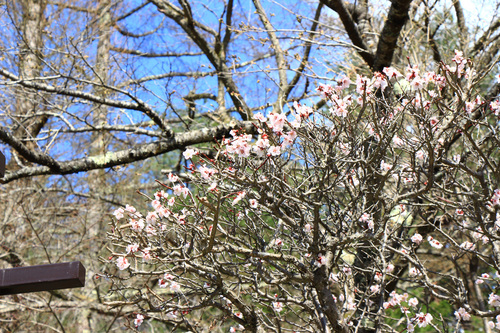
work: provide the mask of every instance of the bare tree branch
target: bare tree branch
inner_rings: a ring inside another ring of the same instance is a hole
[[[388,67],[391,65],[393,56],[401,30],[409,17],[408,15],[410,6],[412,0],[394,0],[391,5],[386,22],[379,38],[379,41],[372,70],[381,72],[384,67]]]
[[[0,85],[9,85],[18,84],[25,87],[41,90],[46,92],[79,98],[93,102],[99,103],[113,107],[122,108],[140,111],[142,112],[152,119],[160,128],[164,130],[167,136],[171,136],[172,133],[169,127],[165,124],[163,119],[147,104],[141,100],[131,95],[127,92],[114,88],[134,99],[136,103],[121,101],[103,97],[81,91],[52,86],[47,84],[38,82],[39,81],[44,80],[44,78],[23,79],[0,67],[0,74],[10,80],[5,82],[0,82]]]
[[[375,60],[373,54],[370,53],[368,48],[360,35],[358,30],[351,16],[347,10],[342,0],[321,0],[325,5],[336,12],[339,16],[350,39],[355,46],[359,48],[358,52],[368,66],[372,69]]]
[[[284,93],[286,99],[288,99],[291,92],[302,76],[303,72],[305,68],[308,63],[310,54],[312,49],[312,41],[314,40],[318,26],[319,21],[322,9],[324,4],[320,2],[317,7],[311,28],[309,32],[309,37],[307,42],[306,40],[306,46],[304,50],[302,58],[299,66],[296,70],[296,74],[295,75],[287,86]]]
[[[152,0],[152,1],[160,11],[179,24],[183,29],[199,47],[219,73],[219,76],[222,80],[232,101],[244,121],[251,118],[248,107],[230,74],[228,67],[222,62],[221,62],[219,57],[210,46],[207,41],[196,29],[196,27],[201,25],[195,21],[192,16],[188,7],[183,11],[173,5],[169,2],[164,0]],[[181,2],[185,5],[187,3]]]
[[[459,35],[460,49],[464,50],[467,42],[466,39],[467,35],[467,28],[465,18],[462,7],[460,1],[461,0],[454,0],[453,4],[457,18],[457,23],[460,33]]]
[[[103,156],[96,156],[61,162],[54,161],[49,155],[27,151],[24,146],[13,138],[3,129],[0,132],[0,139],[11,145],[20,153],[25,157],[29,157],[32,162],[43,165],[36,167],[26,167],[14,172],[8,172],[3,179],[3,183],[7,183],[17,179],[39,175],[60,174],[71,174],[79,172],[113,167],[127,164],[163,154],[175,150],[201,143],[213,142],[229,136],[229,132],[233,129],[238,129],[242,128],[249,133],[253,133],[257,131],[251,122],[242,122],[235,125],[223,125],[213,128],[208,128],[177,134],[175,136],[151,143],[145,144],[132,148],[110,153]]]
[[[266,30],[269,37],[271,41],[272,46],[275,51],[276,55],[275,56],[277,64],[279,80],[279,87],[276,102],[274,106],[274,112],[281,112],[283,107],[283,103],[286,98],[286,91],[288,87],[287,73],[287,69],[288,65],[285,59],[284,54],[279,41],[275,32],[275,29],[271,23],[260,2],[260,0],[252,0],[255,6],[260,19]]]

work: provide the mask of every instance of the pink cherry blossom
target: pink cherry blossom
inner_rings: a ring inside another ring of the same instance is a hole
[[[415,233],[411,238],[411,241],[416,244],[419,245],[423,241],[423,237],[419,233]]]
[[[420,77],[419,76],[420,70],[418,69],[418,65],[408,65],[406,71],[406,80],[410,82],[416,78]]]
[[[156,212],[148,212],[147,216],[146,217],[146,222],[150,224],[154,224],[158,219],[158,216]]]
[[[454,314],[458,321],[459,320],[466,321],[470,321],[471,317],[471,316],[464,308],[460,307],[457,311],[454,312]]]
[[[132,243],[134,244],[129,244],[126,248],[126,253],[128,254],[137,252],[139,248],[139,245],[136,243]]]
[[[274,241],[274,245],[278,248],[281,248],[283,245],[283,240],[279,238],[278,238]]]
[[[273,302],[272,304],[275,311],[279,313],[280,312],[283,310],[283,304],[280,302]]]
[[[214,182],[208,187],[208,191],[212,191],[211,192],[215,191],[217,187],[217,183],[215,182]]]
[[[162,288],[166,288],[168,285],[168,281],[164,279],[159,279],[158,282],[159,287]]]
[[[256,209],[254,208],[258,208],[258,201],[255,199],[250,199],[249,201],[250,207]]]
[[[420,314],[416,314],[415,319],[415,321],[419,327],[425,327],[431,322],[433,318],[431,314],[427,313],[428,314],[424,314],[423,312],[418,313]]]
[[[206,167],[206,165],[204,165],[199,167],[199,171],[202,178],[206,180],[209,180],[213,175],[218,173],[219,172],[215,169]]]
[[[135,327],[138,327],[143,323],[144,317],[142,314],[137,314],[136,318],[134,319],[134,323]]]
[[[121,270],[124,270],[130,266],[130,264],[127,259],[128,258],[122,257],[118,257],[116,260],[117,267]]]
[[[319,253],[317,257],[317,260],[313,263],[318,267],[320,267],[326,264],[326,257],[320,253]]]
[[[303,105],[295,101],[293,104],[295,110],[298,114],[300,119],[306,119],[313,113],[313,109],[311,107]]]
[[[272,128],[275,133],[277,132],[281,132],[283,129],[284,125],[286,121],[286,115],[283,113],[278,114],[274,113],[271,113],[268,118],[269,118],[268,123],[269,127]]]
[[[136,208],[127,204],[125,208],[125,211],[130,212],[128,213],[135,214],[137,212]]]
[[[397,135],[396,134],[393,138],[393,142],[396,147],[400,148],[404,146],[404,141]]]
[[[460,246],[463,250],[469,251],[473,251],[475,248],[475,244],[471,242],[467,241],[463,242]]]
[[[408,305],[414,308],[416,308],[418,304],[419,303],[417,298],[414,297],[414,298],[409,299],[408,301]]]
[[[233,207],[235,205],[240,201],[246,196],[246,192],[244,191],[240,191],[242,192],[238,192],[232,203]]]
[[[183,153],[183,155],[186,160],[191,159],[193,156],[197,155],[197,151],[193,149],[186,149]]]
[[[271,146],[268,150],[268,154],[271,156],[277,156],[281,154],[281,150],[280,146]]]
[[[258,113],[254,114],[254,119],[258,120],[262,122],[266,122],[267,118],[260,112],[256,112]]]
[[[386,163],[383,159],[381,162],[381,166],[380,166],[382,171],[390,171],[392,169],[393,165]]]
[[[435,239],[431,236],[428,236],[428,241],[431,246],[437,249],[441,249],[443,246],[443,244],[439,242],[439,241]]]
[[[145,226],[144,220],[142,219],[137,220],[135,219],[131,219],[130,222],[130,224],[133,230],[139,232],[143,230]]]
[[[497,295],[493,293],[492,292],[489,296],[488,301],[489,304],[494,307],[500,307],[500,296]]]
[[[402,74],[396,69],[392,67],[384,67],[383,71],[384,75],[385,73],[389,79],[393,78],[402,77]]]
[[[414,277],[422,275],[422,274],[419,269],[418,269],[415,267],[411,267],[409,270],[409,275],[410,277]]]
[[[113,213],[113,214],[117,220],[119,220],[123,218],[124,216],[124,212],[125,212],[123,208],[119,207],[121,208],[116,209]]]
[[[179,180],[177,179],[179,179],[177,175],[170,173],[168,174],[168,178],[170,182],[175,182]]]
[[[335,93],[334,89],[331,85],[327,85],[320,83],[318,88],[316,90],[321,94],[324,99],[328,99]]]
[[[172,281],[170,285],[170,287],[171,291],[176,293],[179,292],[180,292],[181,288],[180,284],[174,281]]]

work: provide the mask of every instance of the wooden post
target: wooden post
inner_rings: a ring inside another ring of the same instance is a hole
[[[6,162],[5,157],[1,151],[0,153],[0,177],[3,177],[5,174],[5,170]]]
[[[12,268],[8,269],[0,269],[0,295],[4,295],[43,291],[47,291],[57,289],[76,288],[85,286],[85,267],[78,261],[72,262],[51,264]]]
[[[72,262],[51,264],[12,268],[8,269],[0,269],[0,295],[4,295],[61,289],[83,287],[85,284],[85,267],[78,261]],[[0,177],[3,177],[5,173],[5,156],[0,151]]]

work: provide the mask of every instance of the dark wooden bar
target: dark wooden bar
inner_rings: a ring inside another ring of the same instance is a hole
[[[3,177],[5,174],[5,170],[6,162],[5,157],[1,151],[0,153],[0,177]]]
[[[58,289],[83,287],[85,283],[85,268],[79,261],[71,262],[23,267],[6,269],[0,269],[0,295],[4,295],[53,290]]]

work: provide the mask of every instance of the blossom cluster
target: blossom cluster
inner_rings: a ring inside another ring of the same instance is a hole
[[[276,323],[293,330],[288,321],[293,316],[303,328],[315,322],[320,328],[324,319],[304,317],[300,313],[316,314],[316,299],[333,301],[329,311],[335,311],[343,326],[375,322],[380,309],[399,331],[441,325],[432,308],[432,299],[423,299],[425,294],[454,304],[451,316],[460,324],[472,320],[476,304],[462,279],[454,276],[455,266],[472,267],[468,262],[481,255],[479,272],[491,272],[496,263],[491,260],[500,226],[500,195],[492,168],[498,148],[475,138],[494,125],[476,122],[476,129],[462,139],[471,141],[463,148],[455,148],[456,136],[468,130],[478,108],[489,104],[492,111],[497,109],[496,101],[487,101],[472,92],[458,100],[456,87],[467,84],[475,77],[469,61],[457,50],[450,66],[442,66],[438,72],[424,71],[418,65],[410,64],[403,71],[388,67],[370,78],[358,75],[354,81],[341,75],[336,85],[319,84],[317,90],[328,106],[318,111],[298,100],[290,105],[287,112],[254,113],[252,122],[253,133],[238,127],[214,143],[217,153],[206,157],[203,149],[189,148],[183,152],[186,173],[168,175],[148,202],[148,211],[143,214],[130,205],[114,210],[113,230],[108,235],[114,246],[110,259],[120,283],[143,276],[155,281],[155,285],[147,284],[140,292],[157,301],[169,322],[189,321],[197,325],[203,309],[210,308],[213,314],[229,319],[224,329],[234,332],[249,329],[254,319],[270,327]],[[500,297],[489,290],[497,281],[488,273],[474,273],[475,282],[487,300],[483,306],[500,307]],[[138,327],[148,313],[136,317],[134,324]],[[462,298],[448,295],[467,295]]]

